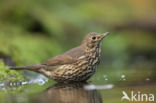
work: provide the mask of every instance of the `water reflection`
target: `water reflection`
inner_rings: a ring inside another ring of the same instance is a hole
[[[59,83],[61,84],[56,84],[50,87],[43,93],[42,94],[35,103],[102,103],[102,99],[100,93],[96,90],[85,90],[84,87],[86,85],[88,85],[88,83],[79,83],[65,84]]]

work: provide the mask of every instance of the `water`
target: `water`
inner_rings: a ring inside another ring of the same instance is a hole
[[[71,83],[69,84],[57,83],[44,77],[40,75],[37,77],[24,82],[19,82],[6,84],[4,83],[0,83],[0,103],[123,103],[121,102],[126,103],[134,102],[135,101],[125,99],[121,100],[124,95],[123,92],[126,93],[129,97],[131,100],[131,93],[134,92],[136,96],[135,99],[138,100],[138,96],[140,99],[142,94],[146,94],[148,99],[150,94],[156,96],[156,81],[155,76],[156,72],[155,69],[116,69],[110,70],[112,69],[107,69],[99,68],[99,69],[95,75],[86,83]],[[146,98],[143,98],[143,101],[139,101],[147,103],[151,101],[146,101],[145,102]]]

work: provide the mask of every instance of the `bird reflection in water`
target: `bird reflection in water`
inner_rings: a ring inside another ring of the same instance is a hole
[[[85,90],[84,87],[86,85],[90,85],[87,83],[79,83],[65,84],[60,83],[56,84],[50,87],[43,93],[42,93],[41,97],[38,98],[36,102],[37,103],[102,103],[102,99],[100,93],[96,90]]]

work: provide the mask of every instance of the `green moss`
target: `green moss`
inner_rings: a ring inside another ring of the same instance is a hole
[[[11,82],[24,81],[25,79],[25,78],[20,72],[13,70],[10,69],[6,66],[5,66],[3,62],[0,62],[0,82],[4,82],[3,81],[7,82]]]
[[[0,33],[0,42],[1,40],[0,47],[0,52],[4,53],[5,54],[10,56],[17,65],[29,65],[39,63],[49,58],[50,57],[57,55],[60,51],[61,53],[61,48],[57,42],[52,38],[48,37],[43,34],[32,34],[25,31],[20,28],[12,27],[7,27],[11,29],[9,31],[5,31],[5,28],[2,29]]]

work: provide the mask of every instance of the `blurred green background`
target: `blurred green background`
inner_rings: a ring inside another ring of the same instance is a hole
[[[102,58],[101,63],[98,67],[97,73],[89,80],[94,84],[99,84],[101,85],[109,83],[118,84],[122,83],[124,81],[129,84],[130,82],[136,83],[150,83],[148,82],[156,83],[156,40],[156,0],[84,0],[73,1],[69,0],[0,0],[0,69],[0,81],[20,80],[24,80],[23,74],[7,68],[6,65],[14,65],[19,66],[35,64],[40,63],[46,60],[51,57],[58,55],[80,44],[83,38],[87,33],[92,32],[104,33],[105,32],[110,32],[110,35],[103,40],[102,47]],[[106,98],[107,102],[117,102],[120,97],[112,94],[119,90],[118,94],[120,93],[122,88],[116,88],[111,91],[108,98],[112,98],[114,96],[115,99],[107,100],[107,95],[104,91],[100,91],[102,95],[102,98]],[[38,92],[48,87],[46,83],[46,86],[40,87],[37,85],[30,86],[27,92],[31,93]],[[139,86],[135,88],[141,88],[146,91],[150,87],[155,87],[150,84],[152,86],[142,87]],[[4,95],[1,94],[1,102],[7,103],[5,99],[2,99]],[[20,91],[20,92],[25,90],[19,88],[14,92]],[[150,91],[156,91],[155,89]]]
[[[111,34],[103,41],[102,50],[102,62],[101,66],[107,69],[127,69],[131,67],[134,68],[155,68],[156,66],[156,12],[155,0],[117,0],[119,1],[111,0],[91,0],[93,1],[87,0],[83,1],[83,0],[76,1],[64,0],[1,0],[0,3],[0,59],[7,64],[20,66],[25,65],[37,64],[51,57],[59,54],[80,44],[80,43],[85,35],[90,32],[94,32],[103,33],[109,31]]]

